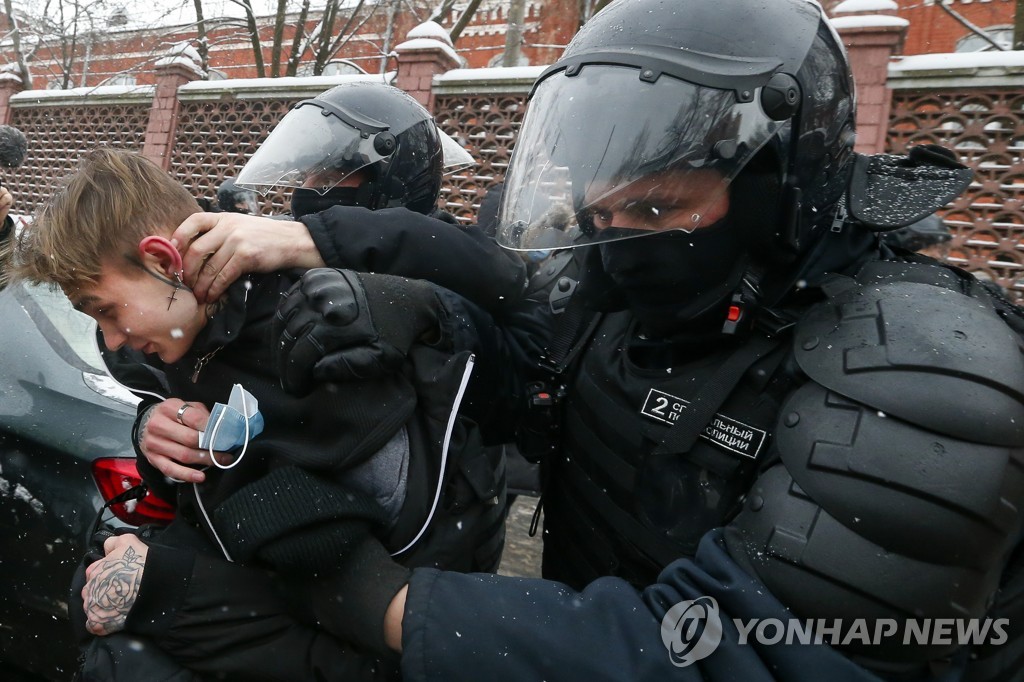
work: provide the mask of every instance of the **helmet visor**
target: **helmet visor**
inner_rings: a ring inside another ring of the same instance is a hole
[[[394,152],[394,144],[389,153],[381,153],[375,144],[378,135],[392,135],[382,123],[380,132],[362,132],[327,110],[313,105],[304,105],[291,110],[282,120],[242,169],[236,180],[237,185],[265,194],[278,187],[304,187],[324,193],[358,170],[389,157]]]
[[[455,139],[439,128],[438,132],[443,153],[443,166],[445,174],[452,173],[476,165],[476,162],[472,155]]]
[[[653,83],[640,80],[638,68],[588,64],[573,78],[559,72],[538,85],[515,147],[499,213],[498,242],[510,249],[529,251],[557,241],[562,248],[642,236],[668,230],[690,231],[719,221],[728,210],[728,185],[754,155],[783,124],[764,115],[756,94],[751,102],[738,103],[735,92],[696,85],[664,74]]]

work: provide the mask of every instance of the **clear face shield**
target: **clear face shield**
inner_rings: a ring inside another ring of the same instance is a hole
[[[285,116],[239,173],[236,184],[264,195],[277,188],[289,187],[313,189],[322,195],[359,170],[390,159],[398,149],[398,137],[404,130],[393,129],[386,123],[316,100],[307,100],[300,103]],[[475,164],[471,155],[449,136],[438,128],[446,170],[454,170]]]
[[[304,187],[324,193],[358,170],[387,158],[395,151],[394,133],[384,123],[352,115],[326,103],[307,100],[288,113],[243,168],[236,179],[236,184],[264,194],[281,187]]]
[[[689,232],[722,220],[728,210],[728,185],[782,124],[764,114],[755,95],[751,102],[739,103],[733,91],[700,86],[664,74],[653,83],[640,80],[637,68],[605,65],[586,65],[573,77],[558,72],[537,86],[515,148],[499,214],[498,242],[509,249],[527,251],[549,247],[553,243],[565,248],[636,237],[673,230]]]
[[[437,131],[440,138],[443,155],[443,166],[445,174],[454,173],[472,166],[476,165],[476,161],[470,153],[456,140],[439,128],[438,127]]]

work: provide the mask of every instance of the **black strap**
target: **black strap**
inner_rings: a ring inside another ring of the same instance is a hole
[[[556,317],[551,340],[540,363],[541,367],[557,375],[561,375],[588,340],[600,318],[600,314],[586,307],[580,296],[574,295],[570,299],[563,312]]]
[[[118,494],[105,502],[97,512],[93,523],[91,536],[95,536],[100,530],[104,522],[104,512],[115,505],[125,503],[129,501],[142,499],[148,491],[147,484],[143,483],[134,486],[123,492]]]
[[[747,343],[742,345],[723,362],[670,428],[661,443],[652,451],[653,455],[669,455],[689,452],[698,438],[750,367],[774,348],[779,341],[778,337],[756,335]]]

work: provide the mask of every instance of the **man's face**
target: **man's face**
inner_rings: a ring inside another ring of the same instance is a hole
[[[719,172],[708,170],[671,170],[648,175],[593,202],[586,209],[598,231],[610,228],[662,231],[681,229],[688,231],[712,225],[724,218],[729,208],[729,197],[723,177]]]
[[[76,308],[96,320],[103,334],[105,345],[112,351],[125,345],[147,354],[156,354],[164,362],[171,363],[180,359],[188,350],[205,322],[205,312],[201,310],[192,294],[185,287],[175,290],[174,286],[145,271],[140,265],[120,266],[108,263],[102,268],[101,276],[96,284],[67,293]]]

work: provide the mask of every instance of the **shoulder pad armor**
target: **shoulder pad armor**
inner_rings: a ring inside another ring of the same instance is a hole
[[[876,285],[855,285],[833,296],[830,300],[811,308],[798,324],[794,338],[797,364],[814,382],[841,395],[931,431],[980,444],[1017,447],[1024,443],[1024,358],[1017,336],[985,303],[944,288],[919,283],[889,282]]]

